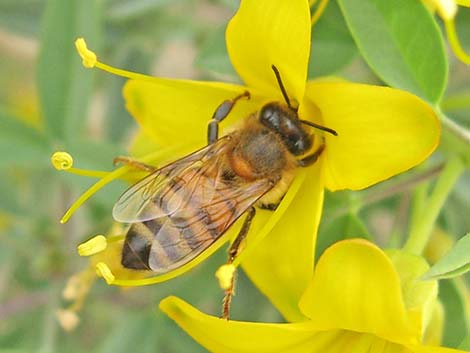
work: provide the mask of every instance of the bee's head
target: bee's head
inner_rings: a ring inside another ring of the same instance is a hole
[[[272,131],[279,135],[289,151],[294,155],[301,155],[308,151],[312,146],[312,138],[304,129],[300,120],[299,120],[296,112],[290,108],[278,102],[271,102],[262,107],[259,113],[258,118],[261,123]]]
[[[283,84],[279,71],[273,64],[272,69],[274,73],[283,97],[286,103],[272,102],[263,106],[259,114],[259,119],[261,123],[278,134],[282,139],[291,153],[296,156],[301,155],[308,151],[312,147],[313,141],[312,136],[303,128],[302,124],[324,131],[337,136],[337,132],[330,128],[305,120],[298,119],[298,105],[292,105],[291,101]]]

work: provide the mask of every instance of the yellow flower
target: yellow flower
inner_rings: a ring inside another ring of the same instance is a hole
[[[122,226],[117,223],[110,230],[108,236],[98,235],[78,247],[78,251],[81,256],[90,256],[90,261],[88,267],[81,271],[72,275],[68,280],[62,294],[63,299],[68,303],[65,309],[58,310],[56,314],[58,320],[61,326],[67,331],[71,331],[78,325],[80,320],[78,314],[82,308],[90,290],[97,277],[103,277],[108,283],[112,282],[112,277],[115,276],[125,280],[137,280],[146,276],[145,271],[134,271],[124,268],[121,264],[120,260],[123,243]],[[108,270],[112,275],[110,276]]]
[[[248,90],[251,96],[250,100],[241,100],[222,123],[222,128],[226,128],[257,111],[268,101],[284,101],[271,66],[275,65],[279,70],[290,100],[298,105],[300,118],[337,130],[338,136],[315,132],[317,145],[324,138],[326,148],[318,162],[311,167],[300,169],[281,203],[275,212],[260,209],[254,218],[244,251],[233,261],[236,267],[242,262],[244,269],[260,289],[274,302],[285,317],[290,320],[302,319],[303,315],[297,308],[298,301],[312,275],[313,253],[323,200],[323,190],[362,189],[406,170],[420,163],[432,153],[439,141],[440,127],[435,115],[428,105],[412,94],[391,88],[343,82],[307,81],[307,67],[310,50],[311,19],[308,2],[304,0],[287,1],[279,0],[241,1],[240,8],[227,26],[226,39],[229,56],[245,86],[236,84],[155,78],[110,67],[102,62],[88,49],[82,40],[77,41],[77,47],[87,67],[93,66],[131,79],[125,84],[124,93],[127,108],[139,123],[145,137],[158,146],[162,146],[157,155],[142,158],[144,162],[168,160],[205,146],[207,125],[218,104]],[[236,234],[241,224],[239,223],[194,261],[172,272],[140,281],[120,281],[116,275],[113,284],[138,285],[160,282],[176,276],[198,264]],[[82,196],[63,218],[65,222],[73,211],[104,184],[127,173],[127,166],[106,176]],[[145,145],[139,139],[139,146]]]
[[[468,54],[463,50],[457,34],[454,21],[458,11],[458,6],[470,7],[470,0],[423,0],[424,2],[431,10],[436,11],[441,18],[444,22],[447,34],[448,39],[451,47],[454,53],[460,61],[466,64],[470,64],[470,54]]]
[[[212,352],[223,353],[235,353],[254,352],[311,353],[350,352],[357,353],[378,352],[397,353],[418,352],[429,353],[460,352],[457,350],[423,345],[423,337],[428,336],[427,328],[433,329],[440,315],[433,316],[437,293],[437,281],[423,282],[417,279],[426,271],[427,265],[422,258],[399,251],[391,252],[389,256],[373,244],[364,240],[354,239],[337,243],[325,251],[319,261],[314,274],[300,300],[299,308],[308,320],[294,323],[263,323],[228,321],[204,314],[177,297],[167,297],[160,304],[160,308],[199,343]]]

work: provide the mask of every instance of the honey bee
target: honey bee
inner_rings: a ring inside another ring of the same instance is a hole
[[[307,154],[313,147],[313,134],[305,128],[311,126],[336,135],[334,130],[300,119],[295,108],[291,104],[276,67],[272,66],[282,93],[286,102],[269,102],[245,119],[240,127],[227,135],[219,138],[218,125],[230,112],[236,102],[243,98],[250,98],[247,91],[232,99],[224,101],[216,110],[208,126],[208,145],[201,149],[161,168],[157,169],[122,194],[113,209],[113,216],[117,221],[131,224],[126,236],[122,252],[122,265],[128,269],[148,270],[161,274],[175,269],[187,263],[203,252],[229,229],[239,217],[247,213],[244,224],[229,251],[229,264],[236,257],[241,243],[248,232],[251,221],[255,214],[255,206],[274,210],[287,190],[294,176],[295,168],[309,166],[317,160],[324,148],[323,142],[313,153]]]

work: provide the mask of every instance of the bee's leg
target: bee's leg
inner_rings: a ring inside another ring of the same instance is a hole
[[[315,163],[318,159],[321,154],[325,148],[325,144],[323,142],[318,148],[318,149],[311,154],[306,156],[298,161],[298,165],[302,167],[306,167],[311,165]]]
[[[227,264],[231,264],[234,260],[241,250],[243,241],[248,233],[252,220],[256,213],[255,207],[251,207],[248,211],[247,216],[239,233],[231,245],[228,252],[228,259]],[[227,319],[227,321],[229,317],[230,307],[231,302],[234,292],[236,274],[233,275],[229,288],[225,290],[225,296],[223,300],[222,318]]]
[[[280,201],[276,203],[261,204],[260,203],[259,208],[264,209],[270,211],[275,211],[279,205],[281,201]]]
[[[119,156],[115,158],[114,157],[113,164],[116,165],[119,163],[123,163],[121,164],[127,165],[133,168],[138,169],[149,172],[153,172],[157,170],[158,170],[158,168],[138,161],[126,156]]]
[[[251,94],[247,91],[245,92],[241,94],[230,100],[226,100],[219,105],[215,111],[208,125],[207,135],[208,143],[209,145],[215,142],[218,138],[218,131],[219,123],[226,118],[232,109],[236,102],[240,99],[245,97],[249,99]]]

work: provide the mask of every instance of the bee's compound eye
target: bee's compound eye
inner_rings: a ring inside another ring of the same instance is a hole
[[[267,104],[261,109],[260,114],[260,120],[262,124],[270,128],[278,129],[280,125],[280,116],[277,107],[270,104]]]
[[[291,139],[295,141],[294,148],[293,146],[292,151],[295,155],[299,155],[303,153],[304,153],[311,148],[312,144],[311,139],[300,136],[296,136]]]

